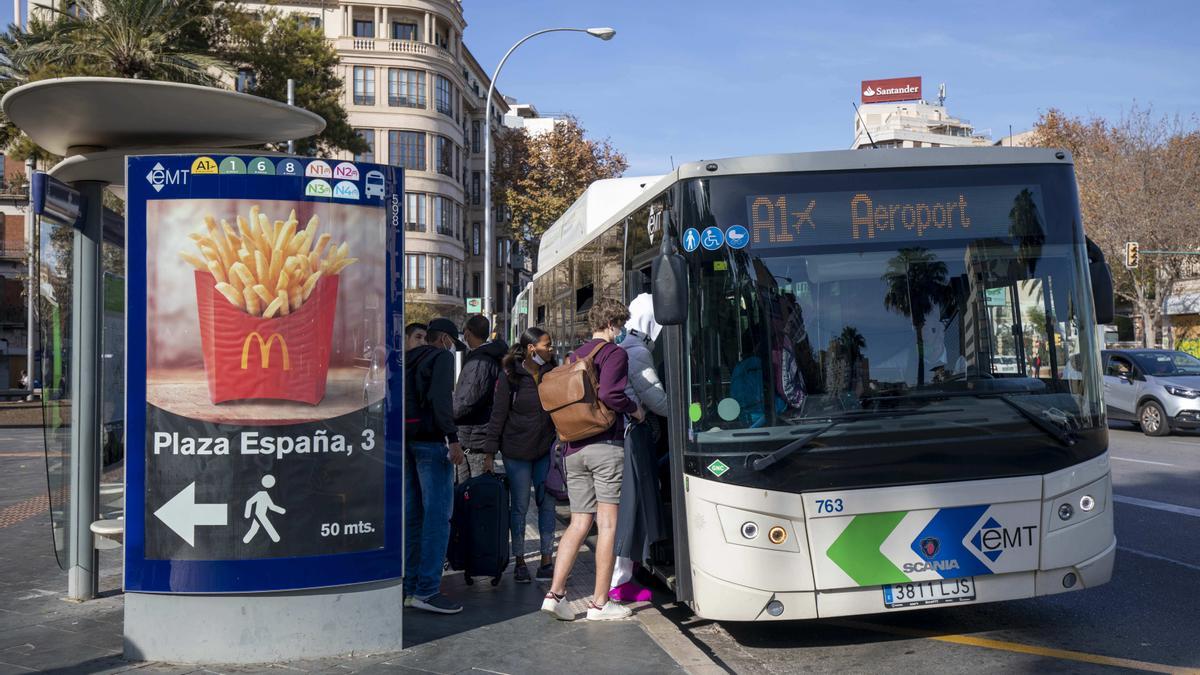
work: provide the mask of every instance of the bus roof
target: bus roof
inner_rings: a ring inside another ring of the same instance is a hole
[[[1038,164],[1073,164],[1073,158],[1066,149],[987,147],[983,148],[962,148],[866,149],[746,156],[684,163],[667,175],[602,180],[593,183],[543,235],[540,241],[535,278],[540,276],[593,240],[598,234],[639,209],[678,180],[725,175],[886,169],[897,168]]]
[[[551,268],[574,251],[579,243],[589,241],[600,231],[602,224],[632,201],[650,185],[659,181],[664,176],[644,176],[600,180],[591,184],[557,221],[545,231],[540,240],[537,262],[538,271]]]

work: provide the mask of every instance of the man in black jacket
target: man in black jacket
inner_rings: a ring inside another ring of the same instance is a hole
[[[507,351],[507,344],[501,339],[489,341],[491,326],[487,318],[481,315],[473,315],[466,322],[463,332],[469,352],[465,358],[453,396],[453,414],[467,461],[456,466],[456,480],[460,482],[477,475],[494,470],[494,455],[485,451],[487,426],[491,416],[497,379],[501,371],[501,361]]]
[[[405,539],[406,573],[404,581],[405,605],[435,613],[454,614],[462,611],[463,606],[439,593],[442,573],[449,541],[453,498],[454,466],[463,463],[463,454],[453,416],[454,359],[451,353],[466,347],[457,337],[457,328],[449,319],[437,318],[428,324],[425,344],[407,351],[405,355],[406,382],[405,413]]]

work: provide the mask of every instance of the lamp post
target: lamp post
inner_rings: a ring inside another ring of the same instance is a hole
[[[484,151],[485,168],[484,191],[485,220],[484,227],[484,313],[495,329],[495,309],[494,254],[495,244],[491,190],[491,103],[497,80],[506,61],[519,46],[538,35],[554,32],[582,32],[605,41],[611,40],[617,33],[614,29],[607,27],[593,28],[550,28],[531,33],[518,41],[507,51],[492,74],[485,102]]]

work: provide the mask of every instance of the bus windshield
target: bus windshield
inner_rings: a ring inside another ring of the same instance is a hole
[[[706,241],[691,245],[691,310],[687,333],[691,471],[704,477],[784,490],[947,480],[1041,472],[1069,457],[1102,453],[1104,442],[1092,307],[1070,167],[981,167],[949,172],[939,169],[733,176],[696,180],[686,189],[681,236],[722,234],[722,244]]]

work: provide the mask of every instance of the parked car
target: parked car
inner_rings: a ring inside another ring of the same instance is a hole
[[[1175,430],[1200,430],[1200,360],[1184,352],[1169,350],[1136,349],[1132,350],[1102,350],[1105,403],[1109,419],[1134,421],[1148,436],[1164,436]]]
[[[1012,355],[996,355],[992,357],[993,368],[993,372],[999,374],[1017,374],[1019,371],[1016,357]]]

